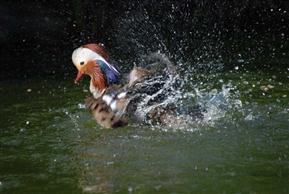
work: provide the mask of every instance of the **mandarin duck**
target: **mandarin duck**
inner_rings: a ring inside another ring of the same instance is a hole
[[[101,64],[97,63],[92,63],[94,68],[89,69],[87,72],[85,66],[81,66],[80,62],[85,61],[84,64],[91,64],[88,59],[94,59],[97,57],[87,57],[89,52],[81,50],[73,52],[73,62],[81,74],[86,74],[91,75],[90,90],[93,95],[92,97],[87,97],[85,101],[86,106],[90,111],[97,123],[106,128],[112,128],[127,125],[129,120],[139,123],[155,123],[167,126],[178,126],[186,121],[177,116],[177,108],[175,105],[175,99],[171,98],[177,96],[176,87],[178,87],[178,75],[175,67],[166,56],[156,53],[148,56],[145,61],[144,65],[138,67],[134,67],[129,74],[127,82],[125,85],[115,85],[116,79],[109,79],[105,71],[101,71]],[[107,68],[114,73],[112,77],[117,79],[118,81],[120,75],[114,66],[105,63],[106,67]],[[100,47],[102,52],[97,55],[101,56],[108,63],[108,56],[102,47]],[[101,87],[94,80],[98,79],[106,81]],[[79,76],[77,76],[76,81],[79,81]],[[94,52],[99,52],[95,48]],[[79,47],[83,49],[87,47]],[[84,52],[84,56],[80,55]],[[96,56],[95,54],[90,56]]]
[[[120,74],[116,67],[110,63],[110,60],[108,54],[102,44],[98,44],[90,43],[92,44],[87,44],[80,47],[74,50],[72,55],[72,59],[73,63],[78,70],[78,73],[75,80],[76,83],[81,79],[84,74],[89,75],[91,79],[90,82],[90,91],[96,99],[98,98],[105,89],[109,86],[113,84],[118,83],[120,78]]]
[[[107,103],[107,99],[109,98],[109,95],[104,95],[105,93],[114,91],[121,87],[117,85],[114,85],[120,81],[120,74],[116,67],[110,63],[109,55],[102,44],[91,43],[81,46],[73,51],[72,56],[72,61],[78,71],[78,73],[75,79],[75,83],[79,82],[83,75],[87,75],[91,77],[89,89],[92,94],[92,97],[87,97],[85,101],[87,106],[90,110],[96,121],[102,126],[106,128],[110,128],[119,126],[123,125],[127,123],[123,117],[119,114],[116,114]],[[123,104],[122,100],[118,100],[116,104],[118,105],[116,110],[123,110]]]

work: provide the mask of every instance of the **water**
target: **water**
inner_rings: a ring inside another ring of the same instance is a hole
[[[281,67],[267,72],[243,71],[237,68],[210,75],[204,75],[205,79],[200,78],[188,83],[186,93],[187,99],[203,105],[207,108],[204,120],[200,122],[191,122],[186,128],[178,129],[167,129],[149,126],[141,126],[137,124],[117,129],[104,129],[99,127],[83,107],[83,99],[87,94],[87,80],[83,80],[83,85],[77,86],[70,81],[56,80],[0,81],[1,102],[0,149],[0,193],[20,193],[289,193],[289,120],[288,69]]]
[[[56,6],[42,2],[20,4],[6,3],[0,6],[4,15],[4,31],[0,33],[0,38],[4,45],[1,70],[6,77],[24,77],[28,79],[0,81],[0,193],[8,194],[37,193],[170,193],[289,193],[289,108],[288,7],[285,1],[216,1],[212,3],[198,0],[170,1],[118,1],[83,2],[54,1]],[[144,63],[144,56],[159,51],[166,54],[181,70],[182,89],[171,100],[177,100],[184,108],[197,104],[204,108],[202,120],[195,120],[184,113],[185,123],[178,127],[164,127],[135,124],[117,129],[103,129],[97,125],[83,105],[83,101],[88,92],[88,80],[83,80],[82,85],[76,86],[69,74],[73,67],[70,61],[71,51],[82,44],[93,41],[103,42],[122,70],[128,70],[135,64]],[[30,78],[31,74],[45,75],[43,79]],[[69,77],[55,79],[53,74],[62,74]]]

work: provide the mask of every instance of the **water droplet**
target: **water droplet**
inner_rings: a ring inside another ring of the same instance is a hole
[[[245,118],[246,121],[250,121],[253,120],[253,116],[252,113],[249,113]]]
[[[274,88],[274,86],[269,84],[268,83],[267,88],[272,89]]]
[[[266,92],[270,89],[266,86],[261,86],[260,89]],[[264,93],[263,92],[263,94],[264,94]]]
[[[132,187],[128,187],[128,192],[132,192],[133,190],[133,188]]]
[[[85,109],[85,104],[78,103],[78,108],[81,109]]]

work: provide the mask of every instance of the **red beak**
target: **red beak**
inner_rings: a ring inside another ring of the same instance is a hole
[[[80,79],[81,79],[84,74],[85,73],[83,73],[79,71],[78,72],[77,77],[75,79],[75,83],[78,83]]]

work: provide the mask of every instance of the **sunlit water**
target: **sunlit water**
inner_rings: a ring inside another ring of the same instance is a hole
[[[247,72],[235,67],[234,69],[209,75],[190,81],[183,97],[186,105],[198,103],[206,108],[203,121],[193,122],[188,119],[187,127],[170,129],[145,125],[133,124],[127,127],[115,129],[104,129],[98,126],[87,111],[83,107],[83,99],[87,94],[87,80],[83,80],[83,85],[77,86],[70,81],[54,80],[42,81],[38,80],[24,81],[1,81],[0,86],[1,97],[0,154],[0,193],[7,193],[168,193],[289,193],[289,98],[288,91],[289,85],[287,68],[269,72]]]

